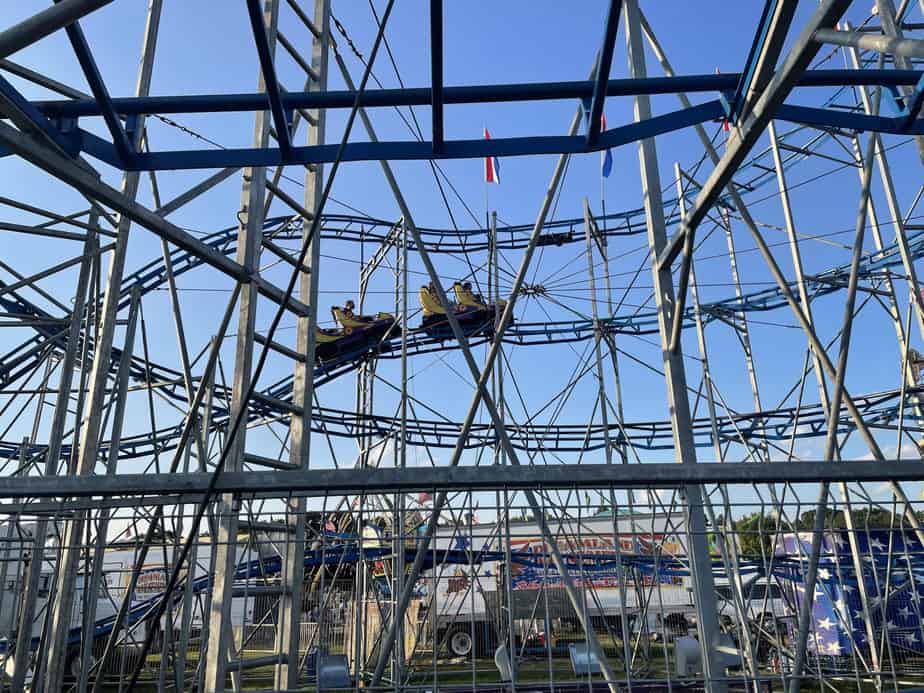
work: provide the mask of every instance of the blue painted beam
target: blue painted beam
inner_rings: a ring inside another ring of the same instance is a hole
[[[601,121],[606,95],[606,88],[609,80],[616,36],[618,29],[622,0],[611,0],[606,21],[603,39],[599,50],[594,83],[594,89],[589,110],[589,118],[586,139],[588,146],[593,146],[599,138],[601,130]]]
[[[910,128],[918,116],[924,103],[924,74],[916,86],[913,92],[907,99],[906,111],[903,124],[904,128]]]
[[[247,0],[248,13],[261,67],[266,94],[274,122],[279,148],[284,159],[288,159],[291,155],[292,149],[290,129],[282,101],[280,87],[276,73],[272,54],[262,13],[260,0]]]
[[[766,0],[761,18],[745,64],[745,68],[741,75],[734,93],[734,97],[731,101],[730,105],[729,122],[735,122],[742,108],[745,96],[754,77],[758,62],[767,39],[771,22],[776,10],[779,0]]]
[[[432,139],[434,154],[438,154],[442,151],[444,139],[443,86],[443,5],[442,0],[430,0],[431,81]]]
[[[443,104],[460,104],[592,99],[595,82],[588,80],[577,81],[447,87],[443,88]],[[138,97],[111,99],[116,112],[125,115],[242,112],[266,109],[266,95],[261,93]],[[686,93],[720,92],[734,90],[740,79],[740,73],[717,74],[609,80],[606,97]],[[804,73],[795,85],[802,87],[874,86],[914,86],[924,73],[916,70],[814,70]],[[360,100],[361,107],[432,106],[432,88],[419,88],[367,90]],[[285,109],[352,108],[356,99],[355,91],[329,91],[325,92],[285,92],[281,97]],[[51,117],[101,116],[103,110],[94,99],[69,99],[32,102],[37,108]]]
[[[406,141],[388,142],[355,142],[345,145],[342,161],[387,160],[416,160],[470,158],[480,158],[488,156],[514,156],[567,153],[578,154],[621,145],[681,129],[721,117],[723,112],[718,101],[710,102],[609,130],[601,135],[596,146],[589,149],[583,136],[550,136],[446,141],[441,155],[435,157],[431,142]],[[169,170],[211,168],[224,168],[228,166],[276,166],[284,162],[279,149],[242,149],[199,150],[141,153],[133,158],[133,170]],[[296,165],[331,162],[336,158],[340,145],[319,145],[307,147],[293,147],[292,156],[284,163]],[[107,143],[85,132],[83,141],[105,160],[111,160],[114,155]]]
[[[49,121],[47,117],[32,104],[8,81],[0,74],[0,94],[7,99],[36,130],[40,131],[50,139],[63,151],[73,156],[79,151],[76,141],[72,138],[67,137]],[[17,123],[18,127],[22,127],[22,123]]]
[[[836,110],[784,104],[778,108],[775,114],[775,119],[801,124],[823,127],[833,127],[848,130],[854,130],[899,135],[903,134],[924,135],[924,121],[915,121],[906,127],[904,116],[891,117],[870,115]]]
[[[380,142],[357,142],[347,144],[342,157],[344,161],[388,160],[419,160],[522,156],[544,154],[582,154],[623,145],[724,117],[724,111],[720,101],[714,100],[699,105],[611,129],[601,134],[596,145],[588,146],[583,136],[548,136],[446,141],[440,154],[434,155],[432,142],[404,141]],[[296,165],[332,162],[340,145],[319,145],[307,147],[294,147],[291,156],[284,162],[280,149],[270,148],[262,149],[250,148],[140,153],[134,156],[131,170],[170,170],[251,166],[273,166],[285,163]],[[916,120],[907,128],[902,117],[872,116],[829,109],[783,104],[776,112],[775,119],[820,127],[882,132],[888,134],[924,134],[924,121]],[[112,144],[88,132],[81,131],[83,151],[114,166],[119,166],[118,155]]]
[[[748,116],[749,99],[760,95],[773,77],[777,62],[784,49],[785,41],[794,17],[798,4],[798,0],[767,0],[765,7],[740,80],[731,101],[730,119],[736,122]]]
[[[110,96],[90,50],[89,46],[78,22],[66,26],[67,35],[99,109],[98,115],[102,115],[113,139],[113,143],[120,159],[126,164],[121,167],[127,169],[134,154],[134,148],[130,142],[114,107]]]

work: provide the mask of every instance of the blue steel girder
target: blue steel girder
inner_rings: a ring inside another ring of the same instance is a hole
[[[65,29],[73,49],[93,95],[100,108],[102,116],[113,140],[112,145],[118,157],[120,163],[116,164],[118,168],[129,169],[134,151],[134,148],[127,135],[118,114],[116,112],[107,88],[90,50],[89,46],[78,22],[69,23]]]
[[[247,0],[248,13],[261,67],[263,80],[275,127],[277,139],[282,159],[286,160],[291,154],[292,149],[289,122],[281,97],[281,89],[276,73],[271,46],[263,16],[260,0]]]
[[[724,117],[725,110],[718,99],[702,104],[608,130],[600,135],[595,145],[588,146],[584,136],[544,136],[444,141],[439,152],[435,152],[431,141],[359,142],[345,144],[340,158],[344,161],[463,159],[541,155],[546,154],[585,154],[621,146]],[[278,148],[244,148],[140,153],[133,156],[130,164],[124,165],[111,144],[81,129],[83,149],[89,154],[115,167],[138,171],[205,169],[251,166],[305,165],[331,163],[337,158],[341,145],[322,145],[294,147],[288,157]],[[906,125],[904,116],[888,117],[785,104],[776,111],[776,119],[815,127],[877,132],[885,134],[924,135],[924,124],[918,121]]]
[[[127,170],[145,171],[225,168],[231,166],[276,166],[285,164],[300,165],[330,163],[339,157],[341,161],[418,160],[523,156],[543,154],[582,154],[617,147],[643,139],[669,133],[722,117],[723,111],[719,101],[715,100],[609,130],[600,136],[597,145],[588,147],[584,136],[543,136],[490,139],[456,140],[445,142],[440,154],[434,154],[432,142],[421,141],[355,142],[344,145],[337,144],[294,147],[290,157],[284,158],[278,148],[243,148],[212,150],[193,150],[143,153],[135,155]],[[88,132],[81,131],[85,152],[117,168],[122,166],[111,144]]]
[[[345,145],[343,161],[502,157],[544,154],[581,154],[619,146],[725,117],[726,111],[719,98],[692,107],[662,114],[641,122],[622,125],[596,137],[571,137],[549,136],[443,141],[441,127],[435,128],[435,141],[356,142]],[[577,98],[601,109],[603,96],[687,92],[726,92],[739,83],[741,75],[725,74],[658,78],[609,80],[605,90],[594,81],[588,81],[466,87],[443,87],[439,78],[435,88],[378,90],[363,95],[360,104],[365,107],[435,104],[434,116],[439,122],[444,104],[508,102]],[[83,152],[124,170],[160,170],[328,163],[337,156],[338,145],[321,145],[293,148],[249,148],[138,153],[125,160],[116,145],[80,129]],[[35,107],[50,116],[82,117],[102,114],[108,123],[116,114],[213,112],[265,110],[267,95],[259,94],[130,98],[36,102]],[[782,105],[776,117],[815,126],[871,130],[889,133],[908,133],[904,116],[894,118],[874,117],[829,109]],[[804,74],[796,86],[833,86],[878,84],[891,87],[917,84],[923,74],[914,70],[814,70]],[[279,94],[273,115],[296,108],[341,108],[353,105],[356,95],[353,91],[332,92],[289,92]],[[909,129],[915,134],[921,126],[914,122]],[[591,117],[591,132],[599,119]],[[271,102],[277,100],[270,89]]]
[[[52,123],[49,118],[25,98],[10,82],[0,75],[0,99],[7,101],[8,108],[18,110],[18,115],[8,111],[6,115],[12,119],[20,129],[24,127],[33,128],[51,141],[64,152],[75,157],[80,148],[79,136],[75,138],[76,133],[71,129],[67,135]]]
[[[590,100],[596,83],[592,80],[444,87],[443,101],[446,105],[528,102],[552,100]],[[266,110],[266,95],[260,92],[252,93],[130,97],[112,98],[112,106],[120,115],[246,112]],[[636,79],[626,78],[608,80],[606,97],[687,93],[717,93],[733,90],[741,77],[740,73],[722,73]],[[796,87],[907,86],[916,84],[922,73],[918,70],[866,69],[818,69],[805,72],[796,83]],[[364,91],[359,100],[361,108],[432,106],[432,88],[407,87]],[[356,101],[357,93],[351,90],[330,90],[325,92],[311,91],[288,91],[281,95],[285,109],[350,109]],[[103,112],[98,102],[93,99],[36,100],[33,105],[50,116],[67,116],[71,117],[100,116]]]
[[[443,147],[444,135],[443,73],[443,0],[430,0],[430,42],[431,74],[432,150],[435,155],[441,153]]]
[[[606,95],[606,88],[609,78],[613,56],[615,40],[618,29],[622,0],[611,0],[608,12],[601,46],[598,52],[598,58],[595,72],[594,89],[589,108],[589,119],[586,137],[587,146],[594,146],[599,138],[602,126],[602,117]]]
[[[769,80],[781,51],[797,5],[796,0],[766,0],[763,12],[743,70],[733,96],[729,104],[729,122],[737,122],[745,113],[747,95],[753,91],[760,92]]]

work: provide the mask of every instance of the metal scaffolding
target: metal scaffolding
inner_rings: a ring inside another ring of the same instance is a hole
[[[0,691],[164,689],[456,691],[897,690],[924,685],[924,512],[917,498],[924,480],[924,299],[916,265],[924,256],[920,166],[924,158],[924,3],[876,0],[873,12],[847,0],[766,0],[739,73],[685,74],[667,56],[678,38],[635,0],[602,1],[590,76],[559,82],[444,84],[446,6],[433,0],[414,37],[394,22],[395,0],[369,3],[375,33],[364,43],[330,0],[241,0],[259,72],[235,92],[151,94],[163,47],[163,0],[148,0],[133,96],[111,94],[82,25],[115,10],[110,0],[60,0],[0,32],[0,170],[44,176],[35,197],[0,190],[0,365]],[[534,220],[509,223],[485,198],[484,217],[474,212],[447,172],[453,161],[523,156],[553,165]],[[543,108],[556,101],[575,109],[566,132],[459,139],[445,112],[458,106]],[[627,209],[607,211],[605,189],[566,191],[569,170],[627,144],[620,157]],[[54,65],[20,64],[17,52],[58,34],[66,37],[89,93],[58,80]],[[418,41],[426,26],[429,87],[405,86],[389,36]],[[341,166],[355,166],[384,183],[393,217],[364,213],[367,189],[342,183]],[[431,176],[452,224],[421,226],[423,185],[411,185],[410,165]],[[250,147],[221,143],[224,122],[253,123]],[[357,276],[356,301],[325,308]],[[622,105],[622,122],[603,119],[606,105]],[[386,55],[399,86],[389,87],[382,56]],[[240,176],[238,202],[225,193]]]

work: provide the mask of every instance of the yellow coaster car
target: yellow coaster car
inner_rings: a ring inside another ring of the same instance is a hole
[[[354,312],[355,306],[353,300],[348,300],[343,307],[337,306],[332,306],[331,312],[336,322],[342,326],[347,334],[351,334],[353,329],[365,329],[381,321],[389,321],[393,323],[395,319],[392,314],[380,312],[373,316],[356,315]]]
[[[473,292],[470,283],[456,282],[452,285],[456,302],[444,307],[440,302],[435,288],[432,284],[420,287],[419,300],[424,313],[422,326],[428,335],[442,340],[452,338],[453,334],[446,317],[447,310],[451,310],[459,322],[465,335],[483,334],[489,338],[493,338],[495,319],[500,314],[498,308],[503,311],[504,301],[495,305],[486,303],[481,295]]]
[[[340,324],[341,328],[325,328],[315,327],[316,357],[322,360],[338,358],[352,358],[372,349],[387,335],[389,338],[399,336],[402,331],[395,324],[394,316],[387,313],[379,313],[375,316],[355,315],[355,305],[351,299],[345,303],[344,307],[332,306],[331,312],[336,322]]]

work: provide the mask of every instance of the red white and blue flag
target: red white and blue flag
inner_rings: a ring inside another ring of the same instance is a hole
[[[609,177],[612,170],[613,162],[613,158],[611,150],[608,148],[605,150],[601,151],[601,172],[603,177]],[[601,114],[601,132],[606,132],[606,123],[605,114]]]
[[[491,156],[484,158],[484,179],[486,183],[493,183],[500,184],[500,179],[499,162],[497,157]],[[484,140],[490,140],[490,134],[486,126],[484,129]]]

